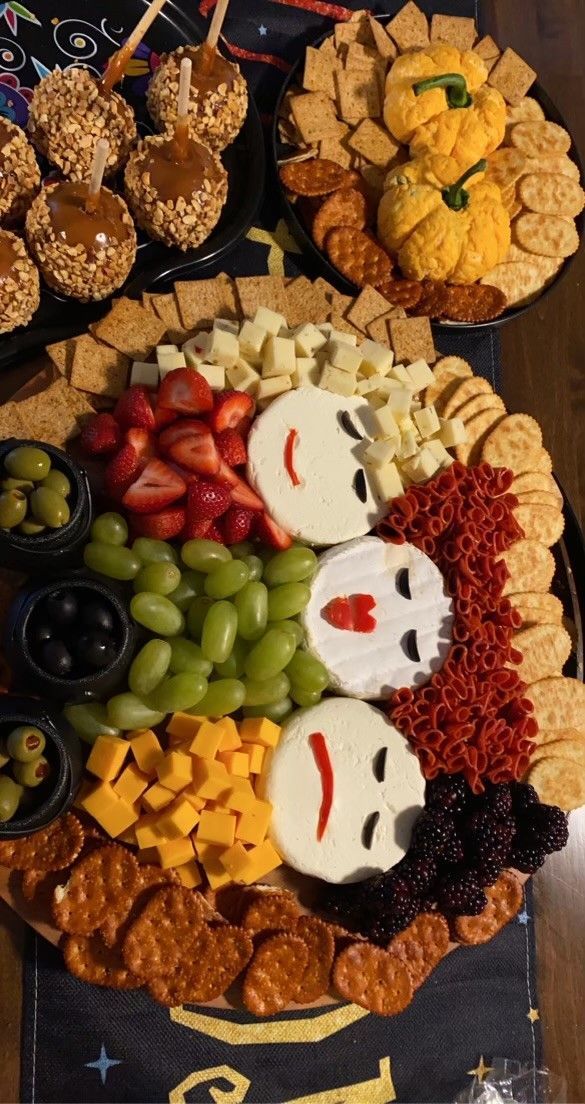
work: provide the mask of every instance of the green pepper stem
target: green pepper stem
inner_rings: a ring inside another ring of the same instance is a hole
[[[465,108],[471,106],[473,101],[468,91],[465,78],[462,74],[450,73],[428,78],[413,84],[413,91],[417,96],[427,91],[437,88],[445,88],[449,108]]]
[[[469,192],[464,187],[465,183],[473,176],[480,172],[486,171],[487,163],[486,159],[481,159],[463,173],[461,177],[452,185],[442,189],[442,196],[443,200],[448,207],[455,211],[463,210],[467,207],[469,200]]]

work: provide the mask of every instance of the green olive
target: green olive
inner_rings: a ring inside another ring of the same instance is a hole
[[[46,758],[41,755],[31,762],[21,762],[15,761],[12,768],[16,781],[25,787],[33,788],[39,786],[50,775],[50,766]]]
[[[0,823],[6,822],[12,819],[18,808],[22,791],[22,787],[18,785],[7,775],[0,775]]]
[[[18,531],[24,535],[31,536],[37,535],[45,530],[46,526],[37,522],[31,518],[26,518],[18,525]]]
[[[55,529],[62,527],[69,521],[70,513],[68,505],[64,497],[47,487],[39,487],[30,494],[30,506],[35,519],[39,522]]]
[[[10,529],[14,528],[25,518],[27,511],[27,498],[20,490],[7,490],[0,493],[0,527]]]
[[[51,469],[46,477],[42,481],[40,486],[47,487],[66,498],[71,492],[71,485],[69,480],[64,473],[57,469]]]
[[[10,757],[7,751],[6,744],[6,740],[4,737],[0,737],[0,768],[6,765],[10,761]]]
[[[19,490],[26,494],[27,494],[34,489],[34,484],[29,480],[25,480],[8,477],[1,481],[0,486],[3,490]]]
[[[47,476],[51,467],[51,461],[49,456],[44,450],[31,446],[19,446],[9,452],[4,458],[4,466],[9,475],[15,478],[39,482]]]
[[[9,755],[12,759],[23,763],[30,762],[38,758],[45,749],[46,739],[42,731],[34,726],[22,725],[12,730],[6,738],[6,748]]]

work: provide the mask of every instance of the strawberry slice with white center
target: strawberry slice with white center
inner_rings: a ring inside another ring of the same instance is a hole
[[[190,368],[178,368],[168,373],[160,384],[158,395],[158,405],[185,414],[196,414],[213,410],[213,395],[207,380],[198,372]]]
[[[197,419],[181,419],[163,430],[160,434],[158,440],[159,449],[164,453],[168,453],[171,446],[181,439],[200,434],[209,435],[210,431],[208,426],[204,421]]]
[[[148,463],[139,477],[128,489],[122,499],[123,503],[131,512],[149,514],[163,509],[183,496],[186,490],[186,484],[179,475],[160,459],[152,459]]]
[[[258,537],[262,542],[272,547],[282,550],[289,548],[293,544],[291,536],[287,533],[265,512],[256,516],[255,530]]]
[[[216,475],[220,466],[220,458],[211,432],[205,426],[205,432],[198,433],[191,432],[187,435],[178,438],[168,449],[169,456],[178,464],[190,471],[203,475]]]
[[[126,431],[125,436],[125,440],[133,447],[140,458],[146,460],[150,459],[156,455],[155,444],[155,439],[145,428],[133,427]]]
[[[212,429],[218,433],[226,429],[237,429],[241,422],[251,416],[254,411],[254,400],[244,392],[229,390],[215,394],[212,413],[209,420]]]
[[[181,534],[185,526],[186,514],[184,508],[174,506],[157,513],[132,515],[131,525],[134,535],[143,536],[166,541],[173,539]]]
[[[109,462],[104,473],[104,483],[108,495],[117,500],[121,499],[124,494],[132,483],[136,479],[144,465],[140,458],[131,444],[126,443]]]
[[[236,474],[224,461],[220,461],[219,468],[217,472],[217,479],[229,486],[231,494],[231,498],[233,502],[248,509],[255,511],[263,510],[264,506],[262,499],[251,489],[249,485]]]

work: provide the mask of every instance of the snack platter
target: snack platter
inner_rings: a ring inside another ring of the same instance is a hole
[[[347,1000],[381,1016],[399,1015],[448,952],[490,941],[521,909],[523,884],[568,838],[568,814],[585,803],[585,686],[583,682],[583,541],[534,417],[507,411],[499,394],[460,356],[442,355],[428,314],[408,314],[369,262],[363,286],[350,296],[322,277],[239,276],[177,281],[165,294],[119,295],[85,333],[46,345],[51,366],[0,409],[0,593],[4,626],[0,704],[0,894],[41,934],[62,948],[65,968],[85,983],[145,992],[164,1006],[213,1003],[267,1018],[293,1006]]]

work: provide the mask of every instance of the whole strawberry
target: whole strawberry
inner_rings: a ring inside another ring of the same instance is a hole
[[[87,455],[105,455],[115,452],[120,445],[121,435],[120,428],[112,415],[108,413],[99,413],[90,417],[83,427],[80,436],[80,443],[82,448]]]

